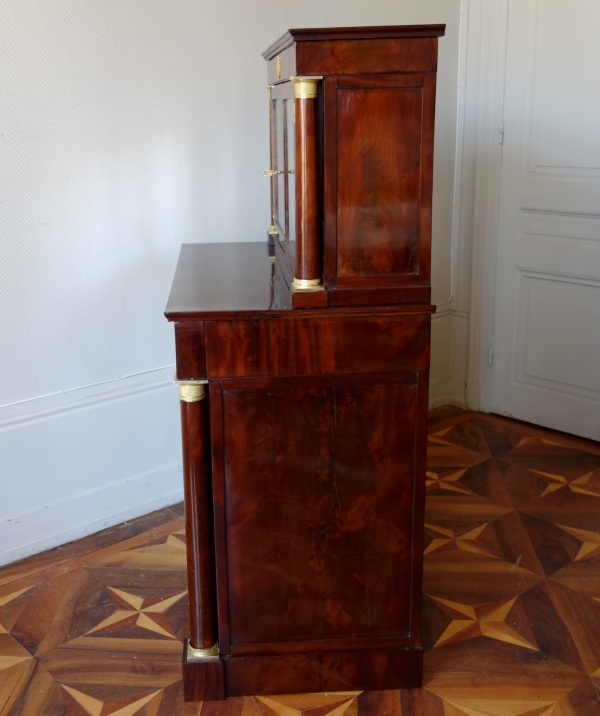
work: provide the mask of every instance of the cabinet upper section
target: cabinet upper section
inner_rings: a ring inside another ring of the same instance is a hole
[[[435,72],[437,65],[437,47],[436,38],[444,34],[445,25],[424,25],[420,26],[400,26],[291,29],[269,47],[263,54],[268,63],[268,83],[273,84],[297,76],[363,74],[405,72]]]
[[[444,25],[289,30],[262,55],[268,62],[270,129],[270,168],[264,172],[271,180],[271,225],[269,229],[281,274],[290,291],[292,307],[356,306],[430,302],[431,216],[436,69],[438,37],[444,34]]]

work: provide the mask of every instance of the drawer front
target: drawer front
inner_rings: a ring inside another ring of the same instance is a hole
[[[207,378],[313,375],[334,375],[368,373],[389,373],[403,371],[425,371],[429,369],[430,314],[385,316],[358,316],[338,318],[313,318],[267,319],[228,321],[207,321],[206,326]]]

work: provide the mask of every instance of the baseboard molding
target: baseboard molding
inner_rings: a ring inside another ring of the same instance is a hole
[[[431,358],[429,392],[429,409],[447,404],[448,386],[448,378],[450,363],[451,348],[452,314],[451,310],[446,310],[432,315],[431,340]]]
[[[447,383],[447,404],[462,408],[467,408],[466,393],[466,382],[464,379],[449,377]]]
[[[445,405],[453,405],[459,407],[466,407],[466,384],[469,317],[463,313],[454,312],[447,310],[435,315],[432,324],[432,337],[429,408],[433,409]]]
[[[89,535],[93,533],[183,500],[181,467],[179,463],[83,494],[29,511],[0,522],[0,544],[5,545],[12,541],[12,546],[0,552],[0,565],[8,564],[37,553]],[[146,495],[154,495],[145,501],[138,501]],[[28,541],[32,535],[43,535],[32,541]],[[60,525],[69,525],[63,529],[56,529]],[[84,520],[78,524],[73,524],[77,519]]]
[[[440,407],[449,403],[448,392],[448,379],[445,377],[441,377],[430,381],[429,390],[429,410]]]
[[[0,504],[0,564],[7,564],[173,503],[182,499],[181,459],[178,395],[172,384],[173,367],[164,369],[0,408],[0,457],[3,499]]]

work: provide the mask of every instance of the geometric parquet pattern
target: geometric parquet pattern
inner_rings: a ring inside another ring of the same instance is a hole
[[[446,407],[431,412],[428,455],[423,625],[425,654],[424,688],[416,691],[315,694],[244,698],[200,704],[183,704],[181,678],[181,641],[187,633],[187,601],[182,507],[174,506],[0,570],[0,716],[318,716],[600,716],[600,444],[505,419]]]

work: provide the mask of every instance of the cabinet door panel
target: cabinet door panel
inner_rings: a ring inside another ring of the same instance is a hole
[[[321,380],[317,386],[283,380],[261,381],[258,388],[223,389],[223,412],[230,631],[232,644],[405,636],[410,632],[411,560],[415,447],[416,382],[372,383]]]
[[[325,224],[324,233],[325,255],[325,284],[330,287],[353,289],[400,286],[428,287],[430,276],[431,204],[433,157],[432,153],[435,93],[435,76],[409,74],[326,78],[324,90],[325,102]]]
[[[345,139],[338,152],[338,276],[402,275],[418,273],[419,190],[421,142],[422,88],[417,88],[338,89],[338,109],[339,135]]]

